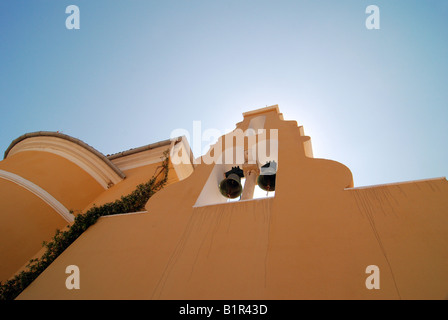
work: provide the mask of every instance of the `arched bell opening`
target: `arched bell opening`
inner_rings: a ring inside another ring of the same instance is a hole
[[[236,146],[232,148],[227,148],[218,154],[212,157],[221,161],[215,162],[212,170],[194,206],[198,207],[202,206],[235,201],[257,199],[275,196],[276,179],[276,175],[278,163],[278,140],[274,138],[274,134],[269,134],[273,139],[263,139],[263,135],[258,135],[254,143],[247,146]],[[234,161],[227,163],[229,159]]]

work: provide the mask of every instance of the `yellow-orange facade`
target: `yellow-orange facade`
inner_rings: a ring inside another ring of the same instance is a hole
[[[24,135],[12,142],[5,154],[4,160],[0,162],[0,201],[2,208],[0,219],[0,281],[5,282],[28,264],[29,260],[40,256],[43,252],[42,245],[43,241],[49,241],[54,236],[56,229],[63,230],[72,224],[75,216],[86,211],[94,205],[98,206],[118,199],[134,190],[136,186],[149,180],[162,162],[163,152],[173,147],[180,148],[186,147],[181,140],[159,142],[106,157],[83,142],[63,134],[51,132],[37,132]],[[179,181],[191,173],[193,169],[191,163],[180,168],[171,165],[168,184]]]
[[[218,187],[223,171],[241,163],[220,164],[204,161],[171,163],[169,185],[150,198],[144,212],[102,217],[57,258],[32,284],[19,295],[17,299],[446,299],[448,292],[448,181],[441,178],[356,188],[349,168],[338,162],[313,157],[310,139],[296,121],[285,121],[277,105],[244,113],[244,120],[235,126],[245,132],[253,128],[258,141],[275,139],[273,135],[258,136],[259,129],[275,129],[278,143],[275,196],[228,202],[219,194]],[[161,154],[167,149],[186,152],[190,149],[184,139],[164,142],[106,157],[79,141],[59,134],[37,133],[13,143],[0,165],[1,202],[4,209],[1,215],[1,280],[10,277],[39,251],[41,242],[50,238],[56,229],[71,223],[63,208],[73,211],[72,216],[84,211],[91,206],[113,201],[133,190],[137,184],[147,181],[161,162]],[[217,142],[200,160],[220,157],[231,148],[250,149],[251,137],[246,135],[244,139],[231,146]],[[71,290],[66,287],[66,268],[74,264],[80,269],[80,288]],[[373,265],[379,269],[379,288],[368,288],[366,268]],[[52,198],[44,199],[33,185],[46,191]],[[218,142],[222,142],[234,132],[222,136]],[[75,155],[81,148],[84,156]]]

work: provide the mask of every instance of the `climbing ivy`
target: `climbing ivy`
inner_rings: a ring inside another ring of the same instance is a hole
[[[94,206],[83,214],[80,214],[76,216],[72,225],[68,227],[66,231],[56,230],[55,234],[50,242],[43,242],[43,245],[46,249],[43,255],[39,258],[30,260],[26,267],[26,269],[4,283],[0,282],[0,300],[13,300],[30,284],[71,244],[86,230],[97,221],[99,217],[123,213],[137,212],[142,210],[150,197],[165,186],[168,178],[169,164],[168,150],[164,152],[164,159],[161,166],[157,168],[158,173],[153,175],[151,179],[145,183],[138,185],[133,192],[113,202],[107,203],[101,206]]]

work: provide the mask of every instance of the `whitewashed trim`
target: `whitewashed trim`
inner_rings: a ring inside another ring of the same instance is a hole
[[[52,153],[60,156],[74,163],[90,175],[105,189],[121,181],[122,179],[112,168],[101,159],[84,147],[70,141],[56,137],[48,136],[37,136],[35,137],[30,137],[15,144],[13,148],[9,150],[8,157],[23,151],[40,151]]]
[[[367,189],[379,187],[396,186],[404,184],[419,183],[424,182],[428,182],[441,180],[445,179],[446,181],[446,177],[440,177],[436,178],[423,179],[415,180],[405,181],[393,183],[378,184],[376,185],[364,186],[356,187],[346,188],[343,190],[350,190]]]
[[[16,174],[2,170],[0,170],[0,178],[2,178],[18,185],[33,193],[33,194],[37,196],[50,206],[68,222],[73,222],[74,218],[67,208],[63,205],[56,199],[46,191],[40,187],[28,180],[27,180],[20,176]]]
[[[156,163],[163,162],[163,154],[167,146],[157,148],[143,151],[124,156],[111,160],[112,163],[117,166],[120,170],[124,171],[144,166]]]

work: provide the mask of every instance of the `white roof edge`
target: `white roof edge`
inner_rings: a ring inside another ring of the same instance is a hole
[[[379,187],[388,186],[392,186],[404,184],[408,184],[418,182],[422,182],[440,180],[445,179],[446,181],[446,177],[438,177],[436,178],[422,179],[405,181],[392,183],[378,184],[376,185],[364,186],[348,188],[343,189],[345,190],[364,189]]]

